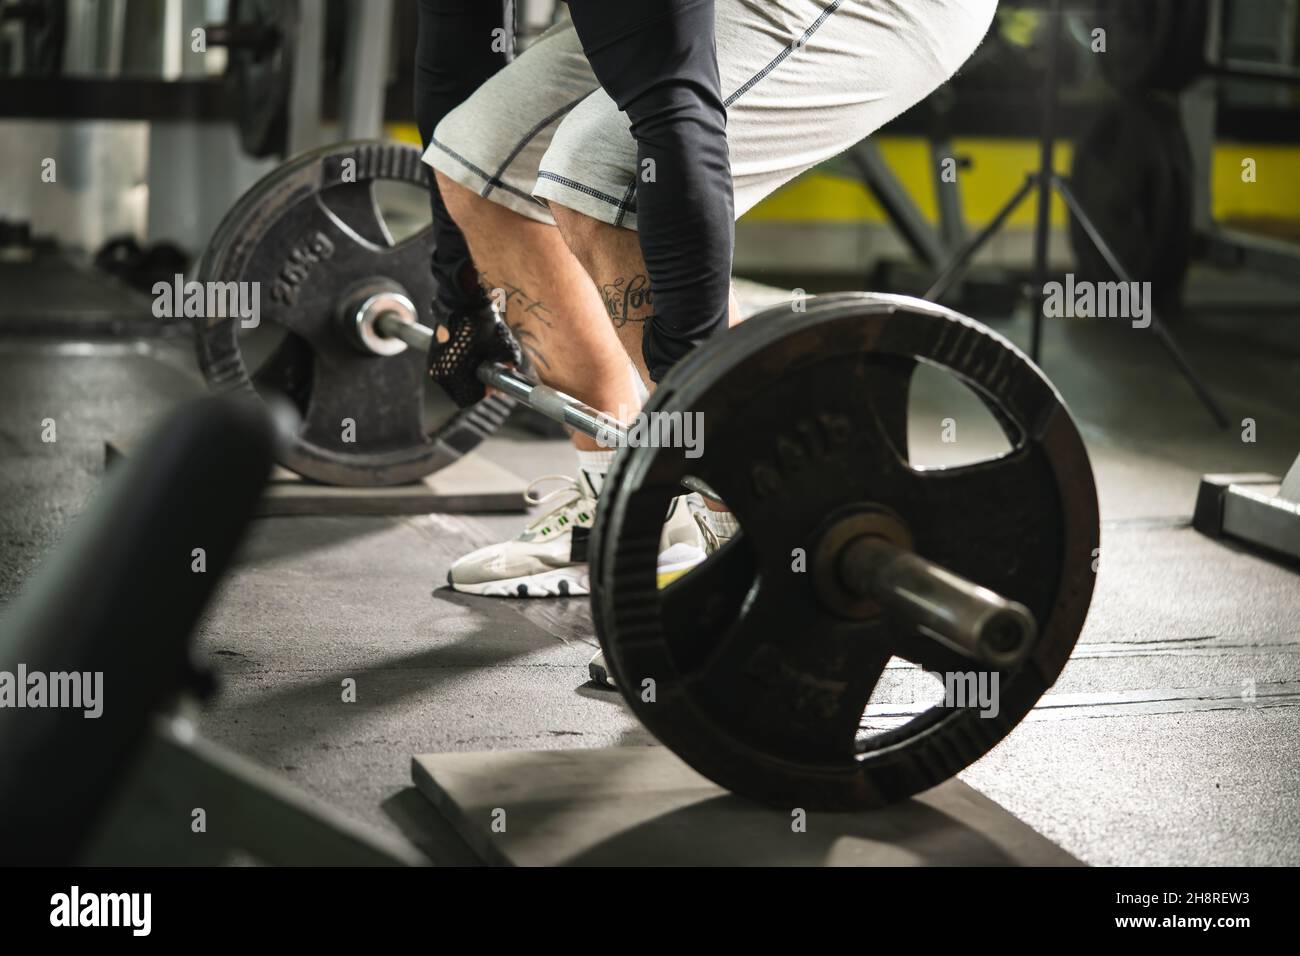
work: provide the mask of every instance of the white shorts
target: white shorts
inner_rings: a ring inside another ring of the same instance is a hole
[[[737,217],[802,172],[846,150],[930,94],[964,63],[987,33],[997,0],[716,0],[716,33],[719,68],[728,110],[728,138]],[[552,223],[547,203],[557,203],[604,222],[632,229],[636,227],[636,149],[627,118],[600,87],[585,57],[573,26],[566,22],[551,28],[518,58],[494,76],[438,125],[424,160],[456,182],[531,219]]]

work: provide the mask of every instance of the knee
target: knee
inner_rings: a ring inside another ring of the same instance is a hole
[[[482,219],[486,211],[484,207],[491,206],[490,202],[438,170],[433,170],[440,195],[449,215],[459,228],[468,235]]]
[[[550,210],[563,239],[576,259],[590,271],[598,259],[598,252],[602,247],[602,237],[614,228],[603,222],[564,206],[551,202]]]

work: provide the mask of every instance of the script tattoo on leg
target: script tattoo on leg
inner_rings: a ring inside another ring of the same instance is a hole
[[[653,305],[653,295],[648,275],[641,274],[628,277],[621,277],[602,287],[601,292],[607,311],[616,329],[621,329],[630,322],[646,322],[646,315],[636,314]]]
[[[549,369],[549,363],[539,348],[539,338],[532,325],[533,321],[551,329],[554,324],[554,313],[540,300],[533,297],[520,287],[511,283],[499,282],[483,274],[481,278],[486,294],[490,297],[496,296],[498,303],[504,296],[503,317],[529,362],[542,369]]]

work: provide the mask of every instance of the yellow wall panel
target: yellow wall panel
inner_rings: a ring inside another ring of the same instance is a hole
[[[971,167],[958,173],[968,225],[978,227],[990,221],[1000,207],[1022,183],[1027,173],[1037,167],[1038,147],[1031,141],[992,139],[958,139],[953,142],[956,154],[972,158]],[[884,211],[857,180],[823,171],[813,171],[795,180],[751,211],[745,220],[759,222],[785,221],[884,222]],[[882,154],[921,212],[933,222],[938,216],[931,156],[927,142],[923,138],[885,137],[878,142]],[[1013,226],[1029,226],[1033,223],[1035,204],[1028,199],[1009,220]],[[1071,151],[1069,144],[1058,143],[1055,155],[1057,169],[1069,169]],[[1065,208],[1059,198],[1053,201],[1053,223],[1065,224]]]
[[[1300,149],[1283,145],[1221,142],[1216,146],[1212,170],[1212,207],[1215,218],[1220,219],[1235,216],[1300,220]],[[1253,184],[1243,181],[1243,160],[1247,158],[1254,159],[1256,180]]]

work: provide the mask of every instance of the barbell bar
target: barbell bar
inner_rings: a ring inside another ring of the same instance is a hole
[[[833,588],[866,605],[870,614],[882,607],[898,615],[918,632],[971,659],[998,668],[1008,668],[1022,661],[1032,646],[1038,628],[1031,612],[1023,605],[965,579],[882,536],[869,531],[841,543],[830,559]],[[540,414],[583,433],[607,447],[623,447],[627,438],[627,425],[557,389],[529,381],[504,363],[483,363],[477,375],[484,384],[514,398]],[[415,320],[413,310],[404,307],[401,297],[370,297],[343,312],[343,321],[352,342],[364,351],[382,355],[392,353],[376,347],[376,341],[398,341],[427,354],[435,341],[435,331]],[[703,482],[688,475],[680,481],[684,489],[721,504],[721,499]]]

